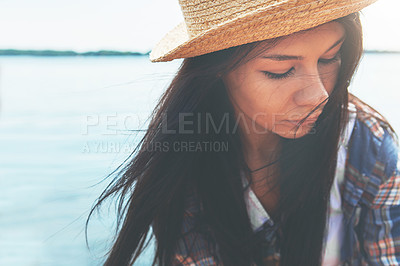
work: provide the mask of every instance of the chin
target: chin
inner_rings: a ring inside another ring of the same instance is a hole
[[[307,135],[311,134],[315,134],[315,129],[313,126],[307,125],[301,125],[301,126],[294,128],[283,127],[274,129],[273,132],[283,138],[290,139],[298,139]]]

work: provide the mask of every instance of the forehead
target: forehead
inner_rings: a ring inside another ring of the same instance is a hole
[[[308,30],[299,32],[286,36],[278,38],[273,46],[267,49],[267,53],[275,52],[290,51],[296,52],[307,51],[316,51],[320,49],[323,49],[328,47],[341,38],[345,35],[345,31],[343,26],[338,22],[333,21]],[[263,47],[268,47],[269,40],[264,41],[266,45],[259,45],[260,49],[263,49]]]

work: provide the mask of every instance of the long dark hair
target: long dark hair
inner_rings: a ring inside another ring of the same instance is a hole
[[[153,264],[171,266],[178,241],[182,236],[182,224],[187,193],[192,190],[197,195],[202,208],[202,223],[212,234],[212,239],[218,246],[218,254],[224,265],[243,265],[261,264],[261,251],[252,231],[244,200],[244,191],[241,179],[241,170],[250,175],[250,170],[245,163],[239,129],[231,122],[224,131],[206,124],[204,117],[209,115],[217,125],[226,119],[235,121],[234,111],[225,87],[219,75],[228,72],[249,59],[250,54],[266,42],[258,42],[240,46],[192,58],[184,59],[178,72],[154,109],[148,129],[132,154],[128,163],[120,167],[112,181],[98,199],[88,217],[107,199],[117,197],[118,209],[116,238],[104,265],[132,265],[145,248],[151,227],[156,240],[156,249]],[[336,20],[345,27],[346,37],[341,49],[341,66],[336,84],[312,133],[298,139],[281,139],[281,149],[278,162],[280,175],[277,181],[280,191],[277,220],[279,226],[281,258],[280,265],[320,265],[330,188],[335,171],[338,142],[347,119],[348,86],[362,54],[362,34],[358,12]],[[223,151],[203,150],[197,153],[187,149],[177,151],[171,148],[177,143],[224,142],[229,149]],[[193,128],[190,134],[183,134],[180,123],[181,113],[191,114]],[[266,48],[273,46],[279,39],[269,41]]]

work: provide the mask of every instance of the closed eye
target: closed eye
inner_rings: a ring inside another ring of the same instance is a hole
[[[274,73],[266,71],[262,71],[268,78],[273,79],[279,80],[280,79],[284,79],[290,76],[294,73],[294,67],[293,67],[286,72],[284,73]]]
[[[327,59],[321,59],[320,58],[319,63],[326,64],[330,64],[335,62],[339,60],[341,56],[340,57],[340,52],[338,52],[333,58]]]

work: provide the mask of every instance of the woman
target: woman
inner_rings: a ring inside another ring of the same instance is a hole
[[[347,89],[362,54],[362,35],[358,11],[372,2],[368,0],[348,1],[343,0],[321,1],[232,1],[180,0],[185,21],[168,34],[151,53],[150,58],[155,62],[184,58],[181,67],[155,109],[147,132],[135,151],[131,162],[127,164],[100,197],[95,208],[108,198],[119,194],[119,233],[104,265],[131,265],[143,251],[151,227],[156,240],[154,264],[163,265],[398,265],[400,261],[400,205],[398,153],[394,132],[385,119],[369,106],[348,93]]]

